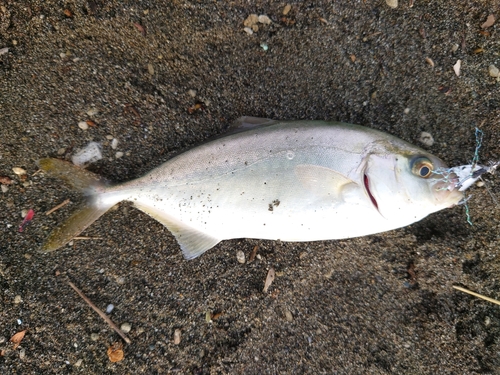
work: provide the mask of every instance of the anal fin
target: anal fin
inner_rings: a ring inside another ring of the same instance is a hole
[[[193,259],[201,255],[221,241],[220,239],[195,229],[155,208],[148,205],[143,205],[135,201],[135,207],[146,213],[153,218],[161,223],[174,235],[182,250],[183,255],[185,259]]]

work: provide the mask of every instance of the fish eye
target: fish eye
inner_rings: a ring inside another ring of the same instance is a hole
[[[421,157],[414,159],[411,163],[411,165],[412,173],[422,178],[428,178],[433,172],[433,165],[431,161],[427,158],[425,157]]]

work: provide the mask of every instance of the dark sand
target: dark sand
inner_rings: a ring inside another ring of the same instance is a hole
[[[0,374],[170,374],[473,374],[500,373],[500,307],[453,290],[454,283],[499,299],[499,212],[485,188],[473,188],[470,211],[474,226],[467,225],[464,207],[445,210],[407,228],[354,240],[298,243],[246,240],[225,241],[196,260],[184,261],[175,240],[163,226],[125,203],[104,216],[83,234],[103,240],[82,240],[51,254],[38,252],[45,236],[83,200],[57,181],[37,172],[36,159],[49,156],[67,159],[90,141],[102,142],[104,158],[88,168],[116,182],[138,177],[168,159],[172,154],[223,132],[235,118],[246,115],[283,119],[329,119],[361,124],[383,130],[418,145],[421,131],[432,133],[436,143],[427,149],[452,165],[469,164],[475,150],[474,128],[479,125],[485,134],[480,156],[483,161],[500,160],[500,85],[487,73],[490,63],[500,67],[499,21],[481,34],[481,25],[490,13],[499,18],[499,1],[416,1],[411,9],[405,0],[394,10],[381,1],[309,1],[292,3],[292,11],[283,19],[284,2],[212,1],[24,1],[0,0],[0,48],[10,48],[0,59],[0,174],[14,181],[0,198],[0,329]],[[132,326],[123,361],[111,364],[105,350],[120,337],[68,286],[70,279],[102,310],[110,303],[116,305],[110,316],[118,325],[128,321]],[[274,21],[251,36],[243,32],[243,22],[250,13],[266,14]],[[237,263],[236,250],[245,251],[247,258],[256,244],[261,259],[245,265]],[[22,209],[34,209],[35,218],[22,234],[18,232]],[[279,273],[266,295],[261,291],[270,266]],[[13,350],[8,338],[24,328],[28,330],[19,348]],[[497,176],[486,176],[487,184],[497,199],[500,195]],[[48,217],[43,213],[68,198],[73,202]],[[82,131],[77,123],[92,119],[96,125]],[[13,174],[13,166],[27,170],[24,180]],[[119,139],[118,149],[111,149],[107,134]],[[172,342],[176,328],[183,332],[179,346]],[[451,67],[462,59],[461,75],[457,77]],[[206,312],[216,314],[212,323],[206,323]],[[188,112],[198,102],[204,103],[200,111]],[[94,107],[99,113],[89,116],[86,112]],[[144,36],[134,24],[143,25]],[[424,60],[431,57],[434,68]],[[126,153],[116,160],[117,151]]]

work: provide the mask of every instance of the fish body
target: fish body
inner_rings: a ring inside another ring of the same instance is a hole
[[[110,208],[121,201],[130,201],[138,208],[165,225],[174,234],[188,260],[198,256],[222,240],[237,238],[253,238],[288,241],[313,241],[357,237],[386,231],[405,226],[422,219],[430,213],[455,205],[464,197],[456,187],[457,177],[451,172],[444,176],[436,171],[448,170],[441,160],[425,151],[388,134],[361,126],[334,122],[314,121],[274,121],[265,119],[243,118],[242,122],[250,121],[261,125],[211,141],[174,157],[141,178],[120,184],[108,186],[96,176],[56,159],[42,159],[39,163],[42,169],[75,185],[89,196],[85,205],[51,234],[44,246],[45,250],[53,250],[65,244]]]

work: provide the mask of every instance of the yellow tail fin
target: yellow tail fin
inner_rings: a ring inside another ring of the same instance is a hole
[[[65,245],[89,226],[119,201],[107,200],[105,201],[96,199],[96,196],[103,193],[108,182],[104,179],[97,175],[84,169],[77,167],[70,163],[57,159],[46,158],[38,161],[38,166],[50,176],[61,179],[75,189],[80,191],[89,196],[86,202],[62,224],[51,232],[44,244],[42,248],[43,251],[53,251]]]

